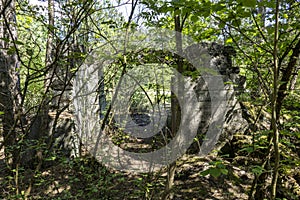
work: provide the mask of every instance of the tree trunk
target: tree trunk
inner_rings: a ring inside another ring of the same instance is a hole
[[[297,61],[299,60],[300,52],[300,40],[298,40],[295,46],[292,50],[292,54],[289,58],[289,61],[286,69],[284,69],[280,83],[281,83],[278,90],[278,94],[276,104],[276,111],[277,117],[279,120],[280,114],[280,113],[284,99],[288,94],[288,84],[290,83],[290,86],[294,85],[292,84],[294,83],[289,81],[293,81],[292,77],[293,75],[296,77],[297,77],[297,73],[298,71],[296,67],[297,65]],[[292,73],[295,72],[295,74]]]
[[[16,47],[15,41],[17,36],[16,28],[15,26],[16,22],[15,9],[15,2],[12,0],[10,1],[1,1],[0,4],[1,15],[0,18],[0,38],[4,38],[0,40],[0,105],[0,109],[3,126],[3,136],[4,140],[3,145],[5,149],[5,157],[7,162],[10,166],[15,167],[17,163],[18,158],[18,154],[15,146],[17,139],[17,135],[16,130],[17,122],[20,118],[20,113],[18,109],[20,101],[20,95],[18,86],[19,80],[18,75],[16,69],[18,66],[18,61],[17,56],[15,51]]]
[[[183,58],[180,56],[183,55],[182,40],[182,26],[180,18],[180,15],[175,15],[174,18],[175,28],[176,46],[177,54],[175,55],[175,59],[177,67],[177,71],[180,73],[183,73]],[[172,93],[171,100],[171,133],[174,138],[176,134],[179,129],[179,127],[181,120],[181,114],[179,102],[176,98],[176,97],[173,91]],[[176,169],[176,161],[175,161],[168,166],[167,176],[168,175],[165,189],[165,193],[163,199],[173,199],[173,195],[171,190],[173,186],[174,182],[174,178]],[[182,88],[184,84],[183,83],[182,77],[178,76],[180,77],[175,77],[172,79],[171,86],[172,90],[182,90],[184,88]],[[182,92],[178,91],[177,94],[182,94]]]
[[[279,70],[278,61],[278,51],[279,31],[279,0],[276,1],[275,16],[275,26],[274,43],[273,60],[274,64],[273,71],[273,85],[272,106],[272,113],[271,126],[273,133],[274,156],[275,160],[273,174],[271,186],[271,200],[275,200],[276,196],[277,188],[277,183],[279,172],[279,163],[280,159],[279,146],[279,131],[277,125],[277,123],[279,118],[279,114],[280,110],[278,111],[276,110],[277,106],[278,84],[278,68]]]
[[[269,143],[270,141],[269,147],[267,151],[266,159],[262,166],[266,171],[256,177],[250,193],[249,198],[250,200],[252,197],[252,191],[255,186],[255,194],[254,199],[264,199],[267,197],[272,200],[276,199],[277,188],[277,184],[279,173],[280,152],[279,151],[279,132],[277,124],[279,120],[282,101],[284,97],[281,93],[286,91],[286,87],[283,91],[280,86],[278,90],[278,84],[279,68],[280,66],[278,56],[279,29],[279,6],[280,2],[277,0],[275,10],[275,30],[274,34],[273,55],[273,84],[272,89],[273,89],[271,98],[271,131],[269,137]],[[274,165],[272,171],[272,181],[270,186],[269,195],[268,195],[268,191],[266,181],[270,174],[266,172],[271,169],[268,169],[266,163],[271,161],[271,158],[274,158]],[[285,77],[284,73],[282,77]]]

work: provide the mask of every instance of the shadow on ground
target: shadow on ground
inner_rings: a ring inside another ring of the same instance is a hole
[[[30,194],[27,199],[49,199],[53,200],[57,199],[93,199],[98,200],[113,199],[160,199],[163,192],[167,174],[166,176],[165,170],[155,174],[130,174],[112,171],[106,168],[100,164],[93,158],[87,156],[70,160],[62,158],[54,160],[49,167],[45,167],[37,173],[32,169],[18,169],[18,182],[16,182],[16,171],[10,171],[6,166],[3,159],[0,160],[0,179],[1,183],[0,188],[0,199],[23,199],[24,192],[31,188]],[[178,166],[175,178],[175,185],[173,191],[174,195],[174,199],[221,200],[219,199],[238,200],[247,199],[246,193],[252,180],[251,176],[244,171],[236,167],[231,166],[229,163],[225,164],[228,171],[228,175],[222,175],[216,178],[209,175],[205,176],[200,175],[201,172],[209,167],[210,159],[204,159],[191,155],[187,155],[178,161]]]

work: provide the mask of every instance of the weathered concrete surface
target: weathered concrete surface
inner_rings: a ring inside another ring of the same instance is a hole
[[[191,87],[197,95],[199,103],[194,109],[199,110],[201,118],[198,130],[198,136],[200,143],[204,141],[209,128],[213,126],[217,130],[221,130],[221,134],[216,132],[216,135],[210,134],[210,138],[219,141],[215,148],[220,149],[227,141],[231,140],[234,133],[243,132],[247,125],[246,121],[242,118],[240,106],[236,96],[241,88],[240,82],[243,78],[238,75],[239,71],[239,67],[233,66],[232,58],[236,54],[232,47],[225,46],[214,43],[201,43],[190,46],[185,49],[185,56],[188,58],[190,67],[188,70],[193,71],[197,70],[192,66],[197,66],[197,62],[201,61],[204,52],[210,56],[209,61],[210,69],[200,69],[201,76],[193,80],[193,87]],[[90,125],[99,123],[99,119],[95,119],[95,116],[100,115],[99,102],[105,102],[105,99],[99,99],[99,87],[98,83],[102,74],[101,63],[87,62],[87,65],[79,70],[74,84],[77,97],[74,105],[76,112],[75,118],[81,128],[77,130],[79,136],[85,140],[95,136],[89,134],[95,131],[95,127]],[[145,126],[151,121],[152,113],[132,113],[130,123],[126,125],[130,127],[135,122],[141,126]],[[224,86],[219,91],[211,91],[215,87],[209,86],[216,83],[208,83],[213,76],[218,76]],[[196,153],[200,150],[195,142],[190,149],[190,152]],[[216,106],[216,100],[211,100],[219,95],[222,98]],[[224,122],[222,127],[218,124],[214,124],[222,118]],[[167,121],[167,127],[170,120],[170,115]],[[162,52],[157,53],[163,58]],[[120,114],[113,113],[118,117],[120,118]],[[206,145],[215,145],[214,143]],[[88,82],[93,84],[85,84]],[[102,109],[105,106],[101,105]],[[225,106],[220,108],[220,105]],[[211,148],[206,149],[211,151]],[[86,91],[93,91],[88,93]],[[166,117],[160,116],[164,119]],[[87,94],[89,98],[86,98]],[[93,122],[90,120],[96,120]]]

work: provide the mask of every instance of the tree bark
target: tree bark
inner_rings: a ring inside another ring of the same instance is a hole
[[[0,115],[2,119],[3,127],[3,133],[5,153],[6,163],[15,168],[18,158],[18,154],[15,146],[17,139],[17,130],[16,128],[17,124],[17,120],[19,120],[21,115],[20,111],[18,107],[20,102],[20,95],[18,86],[19,80],[16,68],[18,67],[18,61],[16,51],[16,46],[15,41],[17,37],[16,27],[15,26],[16,22],[15,9],[15,3],[13,0],[9,1],[1,1],[0,4],[1,15],[0,18],[0,38],[4,38],[0,42],[0,107],[0,111],[4,113]]]
[[[282,106],[284,98],[288,95],[288,85],[290,82],[297,65],[297,61],[299,60],[300,52],[300,41],[299,39],[297,43],[295,46],[292,50],[292,55],[290,56],[288,64],[286,69],[284,69],[280,83],[281,83],[278,90],[278,93],[276,105],[276,110],[277,118],[279,119]],[[297,69],[296,72],[297,74]]]
[[[280,156],[279,149],[279,133],[277,125],[279,113],[276,113],[281,111],[277,111],[278,94],[279,96],[278,89],[278,68],[279,70],[278,61],[278,51],[279,31],[279,0],[276,1],[275,16],[275,28],[273,52],[273,60],[274,64],[273,71],[273,84],[272,107],[272,113],[271,126],[273,133],[274,158],[275,159],[274,164],[273,174],[271,186],[271,200],[275,200],[276,196],[276,192],[279,169]]]
[[[177,66],[177,70],[179,73],[183,73],[183,58],[180,56],[183,54],[182,41],[182,29],[183,25],[180,19],[180,15],[175,15],[174,18],[175,27],[176,47],[177,53],[175,56],[175,61]],[[181,119],[181,115],[180,106],[178,100],[177,100],[175,95],[172,91],[171,102],[171,111],[172,115],[171,120],[171,131],[172,137],[174,137],[178,131]],[[169,165],[167,174],[168,176],[163,199],[173,199],[173,195],[171,190],[173,186],[174,182],[174,178],[176,169],[176,161],[175,161]],[[184,86],[183,81],[181,77],[174,77],[174,79],[172,79],[171,86],[172,89],[182,90],[183,84]],[[178,91],[177,94],[182,94],[182,92]]]

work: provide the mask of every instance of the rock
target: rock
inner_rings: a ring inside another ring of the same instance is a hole
[[[195,66],[200,64],[209,65],[208,69],[202,67],[199,72],[202,76],[195,77],[184,76],[193,82],[193,89],[196,94],[199,104],[194,108],[201,112],[201,119],[199,125],[197,136],[200,145],[204,142],[211,127],[222,130],[215,135],[212,133],[208,136],[217,141],[218,143],[207,143],[213,148],[207,148],[207,152],[214,148],[219,149],[223,147],[227,142],[231,140],[233,135],[243,131],[247,126],[247,122],[243,119],[240,105],[237,98],[238,94],[243,91],[243,85],[245,81],[245,77],[239,76],[239,68],[233,65],[232,58],[236,54],[233,48],[215,43],[199,43],[187,47],[184,51],[185,56],[189,62],[184,64],[188,66],[187,72],[197,72]],[[89,67],[82,68],[77,75],[74,85],[83,85],[83,90],[76,93],[89,98],[85,99],[80,97],[75,101],[76,113],[76,121],[86,123],[79,125],[85,129],[78,130],[80,136],[90,137],[88,132],[93,130],[88,124],[96,124],[100,122],[92,117],[99,113],[99,105],[96,104],[99,96],[96,91],[85,94],[86,91],[96,90],[97,85],[101,72],[97,73],[93,73],[94,67],[98,67],[99,71],[104,69],[91,63]],[[137,109],[136,113],[131,113],[131,118],[135,121],[138,126],[146,126],[151,118],[149,113],[140,114]],[[210,91],[215,88],[209,85],[215,82],[209,83],[211,75],[218,76],[218,81],[221,81],[223,85],[220,90],[214,91]],[[170,53],[166,52],[168,56],[164,56],[164,52],[160,51],[150,53],[154,60],[156,53],[159,58],[156,62],[164,62],[165,57],[171,57]],[[199,153],[199,144],[193,143],[189,150],[190,153]],[[219,109],[215,103],[218,95],[224,97],[220,105],[227,105]],[[168,111],[167,123],[166,127],[170,127],[171,116],[170,105],[167,105]],[[96,80],[93,84],[86,85],[82,84],[87,76],[89,80]],[[159,139],[166,141],[161,136],[154,136],[149,139],[156,141]],[[94,123],[87,122],[83,119],[95,120]],[[129,55],[128,57],[135,57],[138,55]],[[220,120],[224,122],[220,128]],[[146,52],[144,57],[149,56]],[[142,50],[137,54],[142,54]],[[166,59],[166,63],[171,62]],[[85,110],[79,110],[84,107]],[[160,133],[155,134],[159,135]],[[148,139],[146,139],[150,143]]]
[[[238,75],[240,69],[236,66],[233,66],[232,57],[236,55],[235,50],[231,47],[222,45],[215,43],[201,43],[190,46],[184,52],[194,65],[199,62],[199,58],[203,60],[203,56],[207,51],[210,56],[210,67],[213,69],[217,69],[218,73],[221,74],[224,85],[223,91],[219,91],[220,93],[224,92],[226,97],[225,105],[227,106],[224,115],[225,116],[222,131],[218,140],[218,142],[215,148],[219,150],[229,141],[231,140],[234,134],[243,132],[247,126],[247,121],[243,118],[240,103],[238,102],[237,95],[242,92],[245,81],[245,77]],[[197,137],[201,140],[205,139],[205,134],[211,124],[211,121],[214,121],[214,117],[211,112],[213,107],[209,89],[206,81],[201,76],[195,81],[196,85],[194,89],[197,93],[199,102],[203,102],[200,109],[203,114],[203,118],[199,126]],[[198,151],[199,147],[194,143],[189,151],[194,153]]]

